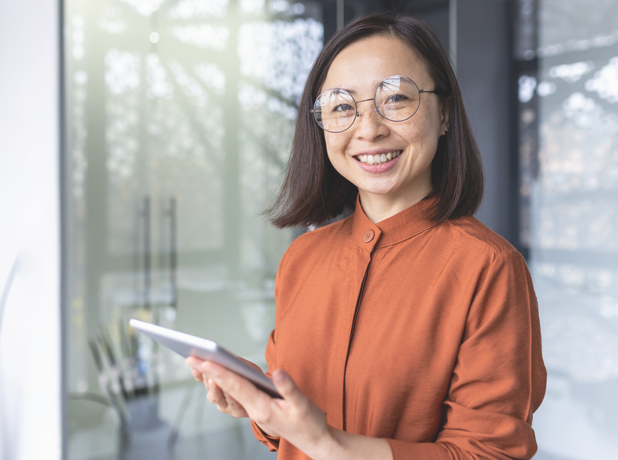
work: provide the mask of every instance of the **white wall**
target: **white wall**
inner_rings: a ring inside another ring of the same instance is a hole
[[[58,459],[61,455],[60,368],[60,264],[59,241],[59,97],[58,84],[59,62],[58,38],[59,0],[0,0],[0,460]]]

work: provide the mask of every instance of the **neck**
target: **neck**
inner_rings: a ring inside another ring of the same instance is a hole
[[[395,215],[419,202],[427,196],[431,189],[431,185],[415,191],[411,193],[410,190],[406,190],[399,194],[374,194],[366,192],[362,190],[359,191],[362,208],[366,216],[375,224]]]

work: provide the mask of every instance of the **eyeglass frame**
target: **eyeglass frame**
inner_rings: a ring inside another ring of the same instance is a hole
[[[352,127],[357,118],[361,118],[361,115],[356,104],[373,100],[376,113],[386,120],[391,122],[398,123],[406,121],[413,117],[417,112],[420,107],[421,101],[421,95],[424,93],[433,93],[438,95],[440,94],[439,90],[426,90],[420,89],[414,80],[406,76],[400,75],[392,75],[381,81],[377,86],[374,94],[374,98],[364,99],[366,100],[356,101],[352,95],[346,90],[342,88],[331,88],[324,91],[318,95],[314,103],[313,108],[309,110],[313,115],[314,120],[322,130],[332,133],[341,133],[346,131]],[[378,90],[384,82],[392,78],[398,78],[396,77],[404,78],[412,82],[419,92],[419,102],[415,111],[408,117],[403,120],[391,120],[382,114],[378,108],[375,100],[377,95]],[[316,105],[321,96],[328,92],[328,91],[339,90],[348,94],[354,103],[355,111],[355,115],[353,121],[348,127],[341,131],[330,131],[321,126],[316,117]]]

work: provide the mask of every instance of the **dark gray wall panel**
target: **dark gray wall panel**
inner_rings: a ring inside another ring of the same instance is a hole
[[[509,2],[492,0],[467,0],[458,2],[457,21],[457,73],[468,114],[482,154],[486,176],[485,196],[477,217],[489,227],[514,243],[516,237],[515,218],[516,210],[510,209],[509,205],[512,180],[516,180],[517,171],[511,171],[510,162],[509,92],[511,55],[510,50]]]

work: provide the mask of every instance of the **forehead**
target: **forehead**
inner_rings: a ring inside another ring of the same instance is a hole
[[[370,90],[387,77],[394,75],[404,75],[414,80],[420,88],[424,88],[431,84],[431,80],[423,62],[416,51],[411,48],[408,44],[397,38],[389,36],[373,36],[355,42],[343,49],[334,59],[328,71],[322,90],[333,88],[343,88],[357,91]]]

